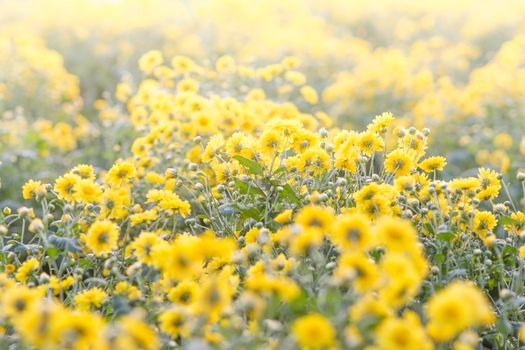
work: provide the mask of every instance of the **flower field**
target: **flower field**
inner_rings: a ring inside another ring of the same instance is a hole
[[[442,350],[525,349],[525,2],[518,0],[455,1],[375,0],[74,0],[0,1],[0,349],[72,349],[89,350],[167,349]]]

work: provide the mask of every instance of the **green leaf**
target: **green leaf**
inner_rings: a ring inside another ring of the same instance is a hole
[[[253,174],[260,175],[262,176],[264,173],[262,168],[258,162],[257,164],[257,162],[241,156],[237,155],[232,158],[236,159],[239,163]]]
[[[511,332],[512,328],[512,325],[506,320],[502,318],[501,318],[497,321],[496,325],[496,329],[500,334],[507,335]]]
[[[38,250],[38,249],[42,247],[40,245],[32,244],[23,244],[19,242],[10,242],[3,248],[2,252],[7,252],[11,251],[15,253],[20,253],[28,251],[34,252]]]
[[[85,269],[87,269],[93,266],[94,264],[95,263],[91,260],[87,258],[80,258],[77,264],[80,268]]]
[[[59,251],[57,248],[53,247],[50,247],[46,249],[46,255],[52,257],[54,257],[58,255]]]
[[[435,233],[434,232],[434,230],[432,226],[432,225],[427,223],[427,224],[424,225],[425,229],[431,234]]]
[[[508,245],[503,249],[503,255],[514,255],[518,254],[518,250],[515,247]]]
[[[283,185],[283,189],[279,196],[280,199],[287,199],[291,202],[296,204],[298,205],[302,204],[300,199],[292,188],[289,184]]]
[[[384,253],[384,250],[380,249],[374,249],[370,251],[371,258],[372,257],[376,263],[379,262],[382,257]]]
[[[75,252],[79,252],[82,250],[80,244],[80,242],[75,238],[62,237],[54,235],[50,235],[49,238],[49,243],[51,244],[59,250],[64,251]]]
[[[258,209],[251,207],[253,208],[239,208],[241,218],[243,219],[252,218],[257,221],[259,221],[261,218],[261,211],[257,210]]]
[[[503,224],[504,225],[509,225],[516,224],[517,222],[517,221],[513,219],[508,216],[504,216],[499,219],[499,223]]]
[[[121,315],[125,314],[129,312],[131,308],[129,304],[125,298],[118,296],[114,296],[111,298],[111,302],[113,306],[114,314],[117,315]]]
[[[290,306],[292,310],[295,314],[301,314],[306,312],[309,306],[309,298],[307,294],[303,291],[301,291],[301,292],[295,299],[291,301]]]
[[[440,240],[448,242],[451,242],[455,235],[453,232],[445,231],[447,232],[441,232],[437,234],[437,238]]]
[[[284,167],[279,167],[278,169],[274,171],[273,175],[278,175],[282,173],[285,173],[287,170],[287,168],[283,166]]]
[[[468,273],[466,269],[456,269],[451,271],[447,274],[447,278],[448,276],[449,280],[451,280],[457,277],[462,276],[466,276]]]
[[[236,186],[242,194],[248,194],[252,196],[258,195],[263,196],[265,196],[265,192],[253,184],[249,185],[244,182],[237,179],[234,179],[235,184]]]
[[[240,215],[241,219],[247,219],[251,218],[257,221],[259,221],[263,215],[261,211],[254,207],[246,207],[242,205],[238,204],[233,204],[232,206]]]
[[[443,263],[445,260],[445,255],[441,253],[438,253],[434,255],[434,258],[437,263]]]
[[[490,279],[487,284],[487,285],[489,289],[493,289],[496,285],[496,281],[494,279]]]

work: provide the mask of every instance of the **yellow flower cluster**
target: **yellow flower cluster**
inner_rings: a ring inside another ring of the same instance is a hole
[[[22,140],[27,137],[27,129],[40,133],[42,138],[51,145],[62,150],[71,150],[76,148],[76,138],[84,135],[89,122],[78,113],[82,103],[80,95],[78,78],[66,71],[61,53],[48,49],[40,37],[33,35],[19,35],[13,36],[6,34],[0,35],[0,66],[0,105],[2,106],[0,122],[0,129],[4,129],[9,132],[0,134],[2,145],[0,151],[5,147],[22,146]],[[60,114],[76,117],[71,123],[49,118],[49,114]]]
[[[523,230],[524,214],[494,201],[503,187],[497,172],[481,168],[476,176],[445,181],[439,178],[447,162],[443,156],[426,156],[430,131],[391,126],[396,120],[389,112],[377,116],[364,132],[332,128],[323,112],[305,113],[292,102],[277,103],[259,89],[247,90],[245,100],[201,93],[198,85],[218,82],[203,80],[204,68],[186,58],[174,57],[171,68],[163,65],[164,58],[156,51],[141,58],[140,67],[148,76],[125,101],[138,135],[129,158],[116,161],[106,172],[81,163],[49,185],[33,180],[23,185],[23,197],[43,204],[43,219],[18,217],[33,224],[34,239],[45,248],[4,276],[6,293],[23,288],[20,297],[31,298],[21,310],[10,313],[7,322],[31,346],[61,346],[65,340],[87,347],[112,348],[127,345],[134,349],[145,345],[139,340],[132,344],[125,343],[130,336],[149,340],[152,349],[172,342],[180,346],[193,337],[220,348],[232,341],[229,334],[243,334],[241,339],[261,345],[318,349],[345,347],[380,349],[432,349],[447,341],[471,350],[478,342],[471,329],[495,324],[496,312],[482,290],[469,281],[444,282],[448,275],[443,253],[468,243],[487,250],[498,245],[496,227],[504,218],[507,234],[516,236]],[[84,327],[77,337],[57,338],[65,319],[71,327]],[[213,71],[218,75],[229,69],[247,70],[222,57]],[[255,69],[245,78],[255,81],[263,78]],[[289,72],[284,62],[272,80]],[[16,301],[7,298],[2,307],[8,311]],[[281,333],[277,330],[290,325],[291,334]],[[44,318],[49,328],[37,333]],[[433,295],[425,285],[440,290]],[[420,310],[412,310],[416,304],[426,305]],[[158,70],[171,74],[157,76]]]
[[[525,333],[523,321],[525,242],[525,173],[520,170],[524,148],[525,35],[522,23],[525,8],[519,0],[509,0],[505,6],[494,0],[474,12],[472,3],[448,0],[417,3],[409,0],[387,1],[206,0],[191,2],[160,0],[91,1],[29,0],[30,6],[0,4],[0,155],[2,176],[0,226],[0,348],[57,349],[275,349],[432,350],[519,349]],[[518,182],[509,184],[506,175],[517,175]]]

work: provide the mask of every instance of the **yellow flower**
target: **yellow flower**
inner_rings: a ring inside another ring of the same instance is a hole
[[[331,209],[325,207],[310,205],[311,206],[306,206],[299,211],[295,218],[295,222],[301,226],[305,230],[314,230],[319,231],[322,233],[327,232],[331,225],[334,219],[334,215]]]
[[[274,219],[275,222],[282,224],[284,224],[290,221],[291,220],[292,212],[293,212],[292,209],[287,209],[278,214]]]
[[[488,200],[496,198],[499,194],[501,188],[501,184],[498,178],[498,174],[494,171],[489,169],[480,168],[478,174],[478,178],[480,182],[481,191],[477,193],[476,198],[483,200]]]
[[[195,277],[202,271],[203,265],[202,259],[199,255],[198,247],[199,243],[198,238],[188,235],[179,235],[177,239],[170,244],[157,244],[153,249],[151,256],[153,260],[153,264],[161,270],[166,276],[177,280],[190,279]]]
[[[500,187],[496,186],[489,186],[483,189],[482,189],[476,194],[476,198],[480,200],[490,200],[498,197]]]
[[[115,340],[116,349],[135,349],[154,350],[159,348],[159,341],[155,331],[146,323],[133,313],[119,318],[116,323],[117,332],[117,336]]]
[[[128,208],[130,205],[130,195],[128,189],[122,187],[117,189],[109,188],[104,192],[100,199],[101,209],[100,216],[103,218],[117,219],[121,219],[125,217],[128,213]]]
[[[376,337],[375,337],[377,345],[374,349],[381,350],[432,350],[433,346],[432,343],[426,334],[417,315],[411,311],[406,311],[401,318],[389,318],[380,323],[376,332]]]
[[[355,214],[343,214],[337,217],[333,225],[330,236],[333,242],[343,251],[362,251],[368,248],[371,242],[371,222],[365,215],[357,213]]]
[[[77,183],[81,180],[80,176],[70,173],[68,173],[63,176],[56,179],[54,187],[54,190],[57,194],[58,198],[63,200],[72,202],[74,199],[74,188]]]
[[[134,300],[139,299],[142,295],[141,291],[136,287],[132,285],[125,281],[121,281],[116,284],[114,294],[117,295],[122,295],[126,296],[129,300]]]
[[[468,193],[468,192],[472,192],[479,188],[481,184],[481,181],[477,178],[473,177],[470,177],[466,178],[457,178],[451,181],[449,185],[452,190],[461,191]]]
[[[36,197],[37,196],[42,196],[46,194],[46,190],[45,185],[40,181],[29,180],[29,181],[24,184],[22,188],[22,194],[24,199],[28,200]]]
[[[79,176],[83,179],[88,179],[93,180],[95,179],[95,175],[94,171],[93,166],[85,164],[80,164],[73,168],[71,172],[74,174]]]
[[[24,262],[19,268],[15,276],[16,280],[20,281],[21,282],[26,282],[30,274],[34,271],[40,267],[40,265],[39,261],[35,258],[30,258]]]
[[[387,303],[384,299],[379,298],[377,294],[373,293],[367,293],[360,297],[359,302],[352,305],[350,307],[348,310],[349,318],[352,322],[356,323],[366,317],[373,316],[377,317],[379,319],[383,319],[393,315],[392,306]]]
[[[190,305],[194,302],[198,292],[198,286],[195,282],[191,281],[183,281],[179,283],[168,292],[168,297],[170,301],[183,305]]]
[[[523,259],[525,259],[525,245],[521,245],[523,246],[520,246],[519,251],[519,256]]]
[[[394,180],[394,184],[395,188],[401,192],[407,192],[409,193],[415,190],[416,186],[416,181],[414,177],[415,176],[406,175],[408,176],[402,176],[398,177]]]
[[[295,265],[295,259],[291,258],[287,259],[285,255],[281,253],[271,261],[271,265],[274,270],[284,274],[289,272]]]
[[[215,331],[212,330],[210,326],[206,326],[204,332],[204,338],[208,343],[216,345],[221,343],[224,342],[224,338],[219,332]]]
[[[448,341],[464,330],[474,327],[493,324],[495,317],[492,307],[483,292],[470,282],[459,281],[455,281],[434,295],[427,304],[427,313],[429,320],[427,327],[429,335],[439,341]]]
[[[0,296],[0,309],[9,317],[18,317],[23,315],[26,311],[31,309],[33,305],[37,302],[40,297],[39,293],[34,289],[30,289],[24,286],[18,285],[13,286],[3,290]]]
[[[236,132],[227,139],[225,144],[225,148],[227,152],[230,156],[239,155],[251,159],[253,158],[253,152],[254,146],[253,148],[255,142],[252,137],[246,135],[240,132]]]
[[[171,191],[167,190],[156,190],[154,189],[147,192],[147,203],[158,202],[159,207],[164,210],[174,210],[178,211],[181,216],[185,217],[191,213],[191,206],[187,201],[183,201],[177,194]]]
[[[150,209],[152,210],[147,210],[130,216],[131,226],[135,226],[141,224],[145,222],[150,222],[156,220],[158,216],[158,211],[155,209]]]
[[[496,227],[497,223],[496,217],[492,213],[488,211],[480,211],[476,210],[473,221],[473,231],[479,235],[482,239],[486,237],[488,233],[489,233]]]
[[[193,93],[197,93],[199,89],[199,85],[198,82],[193,79],[189,78],[187,78],[180,81],[179,81],[176,88],[179,93],[189,92]]]
[[[70,312],[61,308],[57,308],[53,312],[50,337],[55,345],[60,348],[64,348],[68,346],[74,349],[97,348],[102,347],[103,340],[100,333],[104,326],[104,322],[101,317],[93,313],[81,311]],[[71,333],[77,336],[71,337]]]
[[[289,81],[295,85],[301,85],[305,84],[306,80],[306,79],[305,75],[300,72],[291,70],[290,71],[286,71],[285,75],[285,79],[288,81]]]
[[[216,157],[217,154],[220,149],[224,144],[224,138],[222,134],[218,134],[213,136],[209,139],[209,140],[203,153],[201,157],[204,162],[209,162]]]
[[[223,269],[223,272],[215,276],[211,276],[203,281],[199,289],[196,301],[194,304],[194,308],[196,312],[202,315],[206,315],[210,323],[217,322],[220,317],[229,306],[237,288],[237,282],[229,275],[229,271]]]
[[[286,56],[281,62],[284,68],[287,69],[293,69],[298,67],[301,63],[301,59],[295,56]]]
[[[73,285],[75,281],[74,277],[70,276],[62,280],[60,280],[55,276],[51,276],[50,279],[49,284],[53,289],[53,293],[54,295],[58,295],[61,291],[66,289]]]
[[[98,255],[110,252],[118,247],[117,243],[119,235],[119,230],[118,226],[114,223],[108,220],[101,220],[93,223],[90,227],[86,235],[85,240],[87,247],[96,254]]]
[[[305,130],[298,130],[293,136],[293,148],[298,152],[302,152],[311,147],[318,146],[320,140],[318,135],[312,132]]]
[[[299,345],[301,349],[323,349],[332,347],[335,343],[335,330],[329,321],[323,316],[319,314],[309,314],[295,320],[292,325],[292,333]]]
[[[372,123],[367,126],[367,129],[377,133],[384,134],[388,129],[391,123],[394,119],[392,113],[386,112],[379,115],[377,115],[372,122]]]
[[[278,153],[282,151],[284,146],[280,140],[285,138],[275,130],[269,129],[263,132],[259,139],[259,147],[262,153],[270,158],[278,155]]]
[[[396,149],[388,154],[386,157],[384,164],[385,169],[387,172],[395,174],[397,176],[409,175],[411,170],[412,170],[413,164],[412,158],[409,152],[400,149]]]
[[[146,74],[149,74],[153,72],[154,68],[163,63],[163,57],[161,52],[157,50],[153,50],[144,54],[139,60],[139,66],[140,70]]]
[[[392,205],[397,192],[393,186],[386,184],[378,184],[374,182],[364,186],[353,195],[356,203],[356,208],[361,212],[367,215],[371,219],[376,219],[382,216],[394,214],[394,208]]]
[[[80,310],[87,311],[92,307],[100,308],[103,302],[107,295],[102,289],[97,287],[82,291],[75,295],[74,299],[77,306]]]
[[[340,256],[338,262],[338,266],[334,274],[337,280],[344,284],[346,282],[352,282],[355,289],[358,293],[363,293],[370,290],[376,286],[379,278],[379,272],[377,267],[373,260],[363,253],[349,252]]]
[[[153,262],[152,253],[155,246],[166,242],[160,238],[157,234],[150,232],[143,232],[128,246],[134,250],[134,254],[140,262],[146,264],[150,264]]]
[[[28,228],[29,232],[36,233],[43,230],[44,229],[44,225],[41,219],[37,218],[33,219],[35,220],[32,220]]]
[[[196,67],[195,63],[189,58],[184,56],[176,56],[171,60],[171,64],[174,69],[177,73],[188,73],[193,71]]]
[[[347,140],[340,145],[337,149],[335,153],[335,167],[338,169],[342,169],[347,171],[353,174],[357,171],[357,164],[359,160],[359,153],[357,148],[356,148],[351,140]]]
[[[420,256],[416,253],[407,251],[408,252],[387,252],[381,261],[380,266],[381,283],[379,292],[381,297],[393,307],[399,307],[408,302],[417,295],[421,283],[426,274],[427,266],[424,258]]]
[[[375,234],[374,236],[378,244],[385,246],[390,251],[395,251],[397,252],[411,250],[417,244],[417,233],[410,222],[399,218],[391,217],[381,217],[374,228]]]
[[[159,317],[160,325],[161,330],[165,333],[169,335],[173,338],[182,337],[187,337],[189,334],[189,328],[187,324],[187,316],[183,313],[181,309],[176,308],[172,308],[172,309],[162,312]]]
[[[118,187],[126,183],[130,180],[134,178],[136,173],[135,167],[129,162],[117,162],[111,167],[106,176],[106,180],[110,185]]]
[[[521,212],[522,211],[518,211],[516,212],[511,214],[510,217],[513,221],[513,223],[504,226],[505,230],[510,234],[519,234],[523,231],[525,230],[525,213]]]
[[[120,82],[116,87],[115,91],[115,95],[118,100],[118,101],[123,102],[127,101],[131,95],[132,91],[130,85],[125,82]]]
[[[90,179],[83,179],[79,181],[74,185],[74,192],[73,199],[82,202],[86,204],[98,201],[102,195],[102,191],[101,187]]]
[[[318,95],[315,89],[310,86],[305,86],[301,87],[300,92],[303,97],[309,104],[314,105],[318,103]]]
[[[495,136],[493,140],[493,143],[496,148],[500,148],[503,149],[508,150],[512,148],[513,141],[512,136],[506,133],[500,133]]]
[[[373,131],[369,130],[359,134],[359,137],[357,142],[357,146],[362,153],[369,156],[376,152],[381,152],[384,148],[384,142],[380,135]]]
[[[216,62],[215,68],[218,73],[224,73],[231,72],[236,69],[234,60],[231,56],[225,55],[220,57],[219,57]]]
[[[519,330],[519,334],[520,338],[522,341],[522,343],[525,339],[525,324],[522,324]]]
[[[436,156],[434,157],[430,157],[424,160],[419,163],[419,168],[426,172],[441,171],[442,171],[447,163],[445,157]]]
[[[297,165],[296,165],[299,171],[307,171],[316,175],[320,175],[329,169],[330,163],[330,156],[325,150],[320,147],[316,146],[317,147],[310,147],[305,151],[301,153],[298,159]]]

